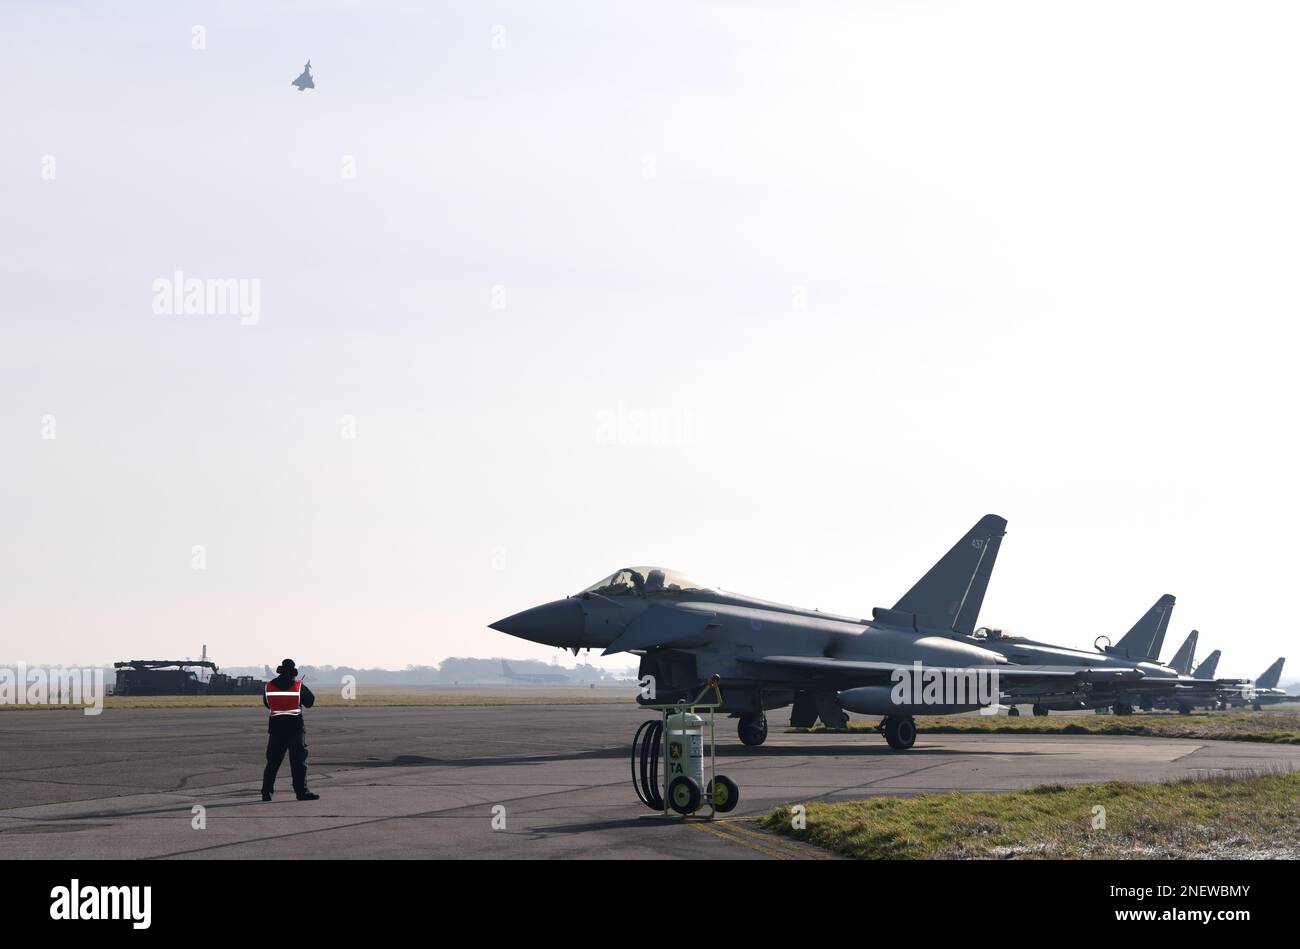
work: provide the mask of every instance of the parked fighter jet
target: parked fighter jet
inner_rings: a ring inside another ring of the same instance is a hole
[[[1202,662],[1196,665],[1192,675],[1194,679],[1209,680],[1214,680],[1222,653],[1216,649],[1209,654]],[[1191,709],[1203,707],[1213,709],[1222,709],[1227,707],[1221,700],[1217,689],[1212,696],[1198,695],[1186,703],[1186,713],[1190,713]],[[1179,711],[1184,712],[1184,705],[1179,705]]]
[[[1251,706],[1254,711],[1261,711],[1263,706],[1300,700],[1300,696],[1291,696],[1278,686],[1285,660],[1283,656],[1277,659],[1265,672],[1252,682],[1247,682],[1232,688],[1225,689],[1220,692],[1220,697],[1225,706],[1238,707]]]
[[[1155,708],[1175,708],[1182,714],[1190,714],[1195,707],[1204,704],[1212,704],[1217,697],[1217,692],[1210,691],[1209,687],[1196,687],[1170,693],[1162,691],[1148,697]],[[1192,630],[1183,644],[1166,666],[1181,677],[1191,677],[1195,679],[1213,679],[1212,675],[1193,675],[1194,656],[1199,637],[1198,630]]]
[[[1149,710],[1159,704],[1175,705],[1181,702],[1212,699],[1225,680],[1198,680],[1157,660],[1176,598],[1166,594],[1159,598],[1135,625],[1113,646],[1104,634],[1095,641],[1096,652],[1066,648],[1026,638],[1001,630],[984,628],[976,631],[968,640],[998,652],[1014,663],[1068,665],[1137,670],[1141,675],[1127,681],[1121,680],[1108,685],[1097,684],[1086,690],[1053,688],[1043,689],[1021,686],[1008,690],[1004,697],[1009,704],[1031,703],[1035,715],[1045,715],[1052,710],[1112,709],[1118,715],[1131,715],[1136,705]],[[1178,664],[1190,670],[1191,655],[1198,634],[1194,631],[1175,657]]]
[[[765,711],[793,704],[791,723],[811,726],[817,719],[836,727],[848,720],[844,710],[883,716],[878,728],[893,749],[911,748],[916,736],[915,714],[947,714],[984,708],[997,702],[995,691],[1015,682],[1038,690],[1071,693],[1096,684],[1141,680],[1143,673],[1130,666],[1112,669],[1089,666],[1017,666],[995,651],[953,638],[972,634],[1007,522],[999,516],[985,516],[890,609],[874,608],[871,619],[832,615],[726,592],[660,567],[624,567],[573,596],[537,606],[490,624],[491,628],[532,641],[569,649],[602,648],[605,654],[627,651],[640,654],[640,676],[653,691],[637,700],[643,704],[675,702],[697,694],[710,676],[721,676],[724,712],[739,718],[739,736],[746,745],[760,745],[768,735]]]
[[[309,59],[303,69],[303,71],[291,84],[297,87],[300,92],[309,89],[314,89],[314,82],[311,73],[311,64]]]

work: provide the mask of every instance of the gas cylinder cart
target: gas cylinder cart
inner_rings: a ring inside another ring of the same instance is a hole
[[[670,810],[683,817],[694,816],[710,819],[734,809],[739,801],[739,790],[732,780],[716,772],[715,713],[722,703],[719,676],[711,676],[694,701],[644,707],[661,711],[661,718],[644,721],[634,736],[631,758],[632,781],[639,800],[662,817],[671,817]],[[707,712],[708,747],[706,755],[704,744],[706,719],[700,712]],[[704,774],[706,757],[708,762],[707,782]],[[713,701],[704,701],[710,694]]]

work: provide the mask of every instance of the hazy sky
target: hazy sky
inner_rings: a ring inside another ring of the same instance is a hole
[[[1286,604],[1295,589],[1298,252],[1297,12],[1293,3],[997,2],[420,4],[376,3],[9,3],[0,8],[0,315],[0,524],[0,659],[60,662],[196,655],[205,641],[219,662],[408,665],[459,655],[555,656],[485,628],[502,615],[578,590],[624,564],[663,564],[732,590],[858,616],[890,604],[983,513],[1011,521],[980,621],[1075,646],[1124,631],[1164,591],[1179,596],[1166,653],[1195,625],[1227,675],[1256,675],[1295,640]],[[153,283],[174,275],[258,282],[259,317],[155,313]],[[301,94],[289,84],[310,57],[318,88]]]

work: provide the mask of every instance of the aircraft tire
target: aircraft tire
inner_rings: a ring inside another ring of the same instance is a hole
[[[739,790],[735,783],[726,776],[718,775],[715,779],[710,781],[706,790],[706,797],[711,800],[716,810],[720,813],[727,813],[733,810],[737,806],[739,799]]]
[[[1128,703],[1116,703],[1113,707],[1113,714],[1120,716],[1127,716],[1133,714],[1133,706]]]
[[[1018,707],[1014,705],[1008,706],[1008,711],[1007,713],[1009,717],[1020,717],[1020,712]]]
[[[698,783],[692,777],[681,775],[671,781],[668,790],[669,803],[672,809],[681,815],[689,815],[699,809],[703,797],[703,793]]]
[[[908,750],[914,745],[917,734],[917,730],[913,717],[887,717],[883,724],[883,734],[889,746],[896,750]]]
[[[1033,716],[1046,716],[1049,714],[1049,710],[1041,705],[1036,704],[1032,706]]]
[[[1262,711],[1262,705],[1257,702],[1252,704],[1253,711],[1258,712]]]
[[[740,716],[738,727],[738,736],[744,745],[754,747],[762,745],[768,736],[768,724],[764,713],[760,712],[756,714],[751,713]]]

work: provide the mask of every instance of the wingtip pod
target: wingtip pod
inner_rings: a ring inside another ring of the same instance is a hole
[[[892,615],[913,614],[915,628],[944,629],[967,635],[973,632],[1005,529],[1008,521],[999,515],[987,513],[888,611]]]

